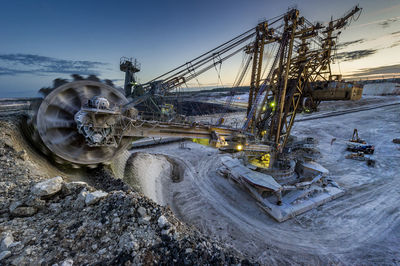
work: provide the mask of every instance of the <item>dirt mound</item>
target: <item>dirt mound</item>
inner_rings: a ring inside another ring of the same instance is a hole
[[[109,265],[126,264],[248,264],[237,251],[216,242],[204,236],[196,230],[187,226],[176,219],[169,209],[162,207],[142,194],[131,190],[123,181],[114,179],[111,173],[107,169],[61,171],[50,164],[27,146],[19,132],[16,118],[8,118],[0,122],[0,229],[1,238],[0,263],[15,265],[52,265],[57,263],[62,265],[99,264]],[[56,175],[63,176],[58,178],[48,179]]]

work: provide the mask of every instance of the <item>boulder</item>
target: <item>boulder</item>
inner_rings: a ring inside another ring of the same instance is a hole
[[[87,194],[85,198],[85,203],[87,206],[92,205],[96,203],[101,199],[107,196],[109,194],[106,192],[104,192],[100,190],[93,192]]]
[[[124,234],[120,237],[118,245],[121,250],[128,252],[130,252],[135,249],[138,244],[135,242],[135,238],[132,233],[129,232]]]
[[[10,212],[13,216],[20,217],[27,217],[32,216],[37,213],[37,209],[34,207],[29,207],[21,206],[23,207],[18,207],[14,209],[14,210]]]
[[[43,200],[39,198],[32,195],[31,195],[25,199],[23,204],[29,207],[33,207],[39,209],[43,209],[46,205],[46,201]]]
[[[4,141],[4,147],[8,148],[12,150],[14,150],[14,145],[12,141],[8,138],[7,137]]]
[[[78,181],[72,181],[74,182],[65,183],[63,184],[62,189],[62,193],[65,195],[69,195],[73,193],[74,191],[78,191],[83,189],[84,188],[88,189],[89,187],[89,186],[86,182]]]
[[[9,247],[13,244],[14,240],[13,236],[11,235],[13,234],[8,233],[6,234],[5,235],[1,241],[1,242],[0,246],[2,251],[7,250],[8,250]]]
[[[137,210],[138,214],[139,212],[140,217],[144,217],[147,213],[147,211],[144,207],[140,206]]]
[[[20,201],[16,201],[11,204],[9,208],[10,213],[12,216],[21,217],[28,217],[33,215],[36,214],[37,210],[37,208],[31,206],[27,206],[23,204],[24,203]]]
[[[0,253],[0,261],[1,261],[11,256],[11,252],[7,250]]]
[[[24,161],[28,159],[28,156],[25,150],[22,150],[18,152],[17,155],[18,158]]]
[[[85,187],[78,195],[78,196],[73,204],[73,208],[76,209],[80,209],[84,208],[85,204],[85,200],[88,193]]]
[[[161,215],[157,221],[158,225],[160,229],[168,228],[169,227],[169,223],[167,219],[164,215]]]
[[[63,181],[62,177],[58,176],[51,179],[46,180],[36,184],[31,190],[32,194],[38,197],[49,197],[55,194],[61,190],[62,188]]]

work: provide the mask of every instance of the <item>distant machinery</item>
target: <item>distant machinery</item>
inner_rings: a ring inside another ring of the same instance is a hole
[[[132,95],[132,89],[136,84],[137,85],[135,77],[135,73],[139,72],[140,70],[140,65],[137,61],[137,60],[132,58],[122,57],[120,60],[120,70],[124,72],[125,72],[125,81],[124,86],[125,96],[129,96]]]

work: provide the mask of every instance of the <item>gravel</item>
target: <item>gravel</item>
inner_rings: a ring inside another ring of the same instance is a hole
[[[116,180],[108,170],[103,168],[87,171],[91,182],[70,182],[68,177],[60,175],[49,179],[46,172],[41,173],[41,168],[36,165],[31,152],[25,149],[15,118],[0,120],[0,224],[1,242],[0,263],[6,265],[121,265],[166,264],[190,265],[194,264],[243,265],[251,264],[240,253],[231,247],[202,234],[195,229],[179,221],[168,208],[160,206],[140,193],[134,191],[121,180]]]

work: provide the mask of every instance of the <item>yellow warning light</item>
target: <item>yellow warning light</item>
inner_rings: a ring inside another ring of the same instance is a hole
[[[267,132],[268,131],[264,130],[261,132],[261,136],[264,136]]]
[[[209,139],[205,139],[193,138],[192,141],[199,144],[206,146],[210,146],[210,142]]]
[[[262,111],[266,111],[266,107],[265,104],[262,108]]]
[[[243,149],[243,145],[239,144],[236,146],[236,150],[238,151],[242,151]]]
[[[269,168],[270,166],[270,154],[266,153],[264,154],[262,154],[261,157],[250,160],[250,163],[260,168]]]
[[[275,102],[273,100],[270,104],[270,107],[273,107],[271,108],[275,107]]]
[[[266,153],[261,156],[261,160],[264,161],[268,162],[269,165],[270,158],[270,154]]]

